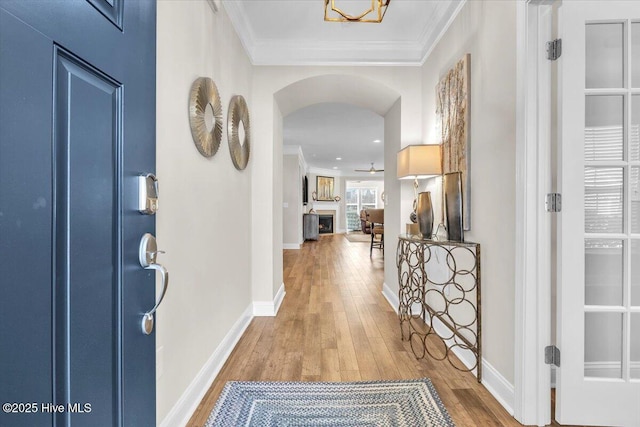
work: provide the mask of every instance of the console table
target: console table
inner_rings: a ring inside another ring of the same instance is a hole
[[[481,314],[480,245],[476,243],[431,240],[411,235],[400,235],[397,250],[397,262],[399,285],[399,316],[402,340],[409,340],[415,357],[421,359],[427,355],[438,360],[448,360],[453,367],[462,371],[476,371],[477,381],[481,381],[482,374],[481,351]],[[466,360],[471,360],[471,366],[467,367],[455,357],[451,357],[454,349],[460,350]]]

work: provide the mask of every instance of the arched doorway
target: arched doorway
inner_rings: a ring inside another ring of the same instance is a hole
[[[394,242],[401,229],[400,209],[402,197],[400,184],[396,177],[396,155],[401,146],[403,92],[391,88],[380,81],[354,73],[350,74],[325,74],[296,78],[292,76],[276,76],[285,83],[272,91],[257,84],[258,94],[254,93],[254,101],[264,105],[272,101],[272,115],[261,119],[257,124],[254,119],[254,140],[256,133],[262,133],[263,141],[266,145],[262,152],[269,158],[255,160],[252,180],[253,202],[252,288],[255,305],[266,308],[262,315],[275,314],[284,294],[282,275],[282,185],[283,117],[297,110],[310,105],[327,102],[347,103],[369,109],[384,117],[385,188],[386,197],[385,214],[385,240]],[[395,247],[392,243],[385,248],[385,283],[392,285],[388,293],[395,294],[397,290],[395,264]],[[264,78],[265,85],[278,85],[273,80]],[[419,98],[419,91],[407,96]],[[272,228],[264,230],[265,224],[273,224]],[[419,139],[421,132],[421,127],[417,133]],[[300,70],[303,74],[311,70]]]

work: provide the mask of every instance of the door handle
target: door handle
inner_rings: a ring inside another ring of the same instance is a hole
[[[162,291],[160,297],[152,309],[144,313],[141,322],[141,329],[144,334],[149,335],[153,331],[154,323],[154,315],[157,309],[165,297],[169,281],[169,275],[167,269],[156,261],[157,259],[157,255],[165,251],[158,251],[155,237],[151,233],[146,233],[141,240],[139,250],[139,258],[140,264],[144,269],[160,271],[162,278]]]

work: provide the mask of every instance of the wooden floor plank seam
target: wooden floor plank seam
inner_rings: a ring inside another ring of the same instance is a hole
[[[320,236],[319,241],[307,241],[297,250],[285,250],[283,256],[283,268],[286,296],[276,317],[254,318],[234,349],[187,425],[191,427],[203,427],[225,383],[230,380],[297,381],[349,381],[406,379],[429,377],[433,383],[457,427],[521,426],[476,379],[472,373],[459,371],[446,361],[437,361],[429,358],[417,359],[412,352],[410,342],[401,340],[398,317],[381,292],[384,279],[384,259],[381,251],[375,251],[369,257],[369,245],[349,242],[342,234]]]

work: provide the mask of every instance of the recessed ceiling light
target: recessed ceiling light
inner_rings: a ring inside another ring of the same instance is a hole
[[[337,159],[338,161],[343,159],[340,157],[336,157],[336,161]]]
[[[381,143],[381,140],[379,139],[375,139],[377,140],[373,140],[373,143]]]
[[[333,167],[334,170],[339,168],[336,166]]]

